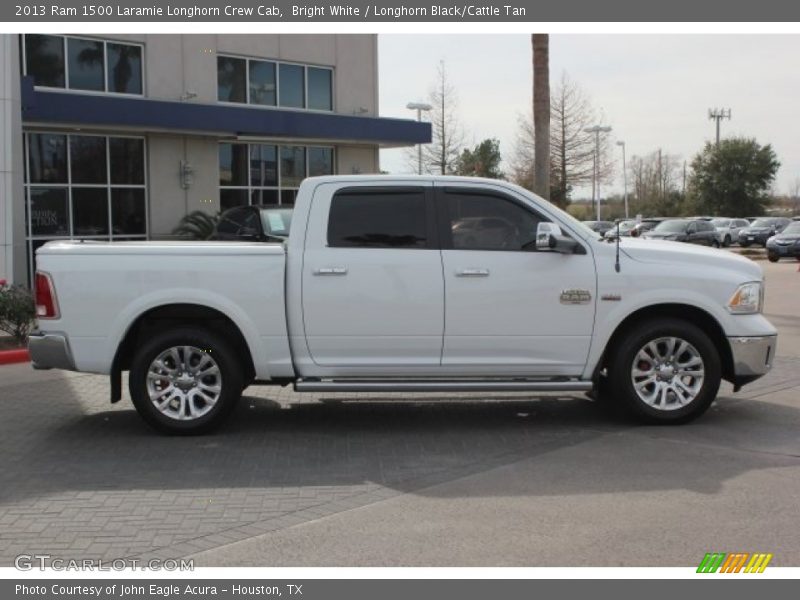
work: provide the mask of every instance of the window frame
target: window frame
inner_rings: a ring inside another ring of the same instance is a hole
[[[216,56],[219,57],[236,59],[245,61],[245,102],[236,102],[220,100],[217,93],[217,103],[225,105],[238,106],[246,106],[259,109],[276,110],[301,111],[328,114],[336,112],[336,98],[335,89],[336,81],[335,67],[328,65],[281,60],[271,58],[240,55],[223,52],[218,52]],[[275,70],[275,105],[269,105],[252,103],[250,91],[250,61],[273,63]],[[280,101],[280,67],[283,64],[303,67],[303,81],[304,107],[281,106]],[[308,68],[324,69],[330,71],[331,77],[331,109],[321,109],[309,108],[308,83]],[[216,86],[219,90],[219,69],[217,65],[216,76]]]
[[[148,148],[146,136],[127,134],[71,132],[48,129],[44,130],[32,129],[23,131],[23,140],[25,168],[26,175],[23,182],[23,191],[26,214],[26,223],[25,240],[29,266],[29,277],[33,277],[34,257],[32,250],[34,242],[58,240],[93,240],[104,241],[147,240],[150,236],[149,184],[148,175]],[[65,136],[66,142],[67,177],[66,182],[50,183],[35,183],[30,181],[30,136],[38,134]],[[42,235],[33,233],[31,203],[31,191],[34,188],[65,189],[67,205],[67,235]],[[98,137],[105,138],[106,167],[106,183],[78,183],[72,181],[71,148],[71,136],[78,137]],[[89,188],[105,190],[108,210],[108,234],[94,235],[74,235],[74,214],[73,189]],[[141,140],[143,145],[143,180],[141,184],[111,184],[111,167],[110,138],[120,138]],[[114,189],[130,189],[143,190],[145,232],[141,234],[114,233],[114,217],[112,197]]]
[[[499,190],[487,188],[460,186],[444,186],[436,188],[436,202],[439,225],[439,234],[441,241],[441,249],[468,252],[497,252],[530,253],[534,255],[537,251],[534,245],[530,250],[488,249],[477,249],[455,248],[453,244],[452,229],[452,217],[449,210],[446,194],[455,193],[465,195],[488,196],[509,202],[539,218],[539,222],[554,223],[553,219],[546,214],[536,210],[520,199]],[[578,243],[574,254],[586,254],[586,249],[583,240],[565,231],[566,235]]]
[[[114,39],[86,36],[43,33],[29,35],[46,35],[62,39],[62,50],[64,58],[64,87],[57,87],[34,85],[35,89],[45,90],[49,92],[94,95],[109,95],[123,97],[143,98],[147,96],[146,81],[146,63],[145,44],[140,42],[133,42]],[[68,39],[73,39],[103,43],[103,71],[104,91],[69,88],[70,79],[69,72]],[[138,46],[141,50],[141,93],[119,92],[109,91],[108,80],[108,43],[112,44]],[[22,75],[28,77],[26,44],[25,39],[28,34],[22,34],[21,43]]]
[[[276,206],[294,206],[294,203],[282,203],[282,191],[292,191],[297,192],[300,186],[284,186],[281,170],[281,156],[280,149],[284,146],[299,147],[303,148],[305,167],[305,174],[303,179],[310,177],[309,172],[310,163],[308,159],[308,148],[323,148],[331,150],[331,159],[332,174],[336,174],[337,170],[336,163],[336,157],[337,151],[336,146],[330,145],[307,144],[288,142],[280,142],[272,140],[256,141],[239,141],[223,140],[218,143],[217,158],[217,178],[218,198],[220,202],[220,209],[223,210],[221,204],[221,191],[226,190],[241,190],[246,192],[248,204],[238,206],[258,206],[252,202],[253,192],[259,190],[277,191],[277,199]],[[243,186],[229,185],[223,185],[220,181],[219,164],[220,166],[219,155],[221,144],[229,144],[234,145],[238,144],[247,146],[247,184]],[[267,145],[276,147],[276,166],[277,184],[273,186],[253,186],[250,172],[251,166],[251,146]]]
[[[350,186],[337,189],[331,197],[328,207],[325,226],[325,247],[343,250],[369,250],[378,251],[382,250],[411,251],[441,250],[438,219],[433,187],[420,185],[386,186],[378,186]],[[330,235],[331,216],[334,202],[338,195],[408,194],[421,192],[425,203],[426,225],[425,223],[426,239],[426,246],[414,247],[368,246],[340,246],[331,244]]]

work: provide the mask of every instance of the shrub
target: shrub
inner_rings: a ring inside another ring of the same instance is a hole
[[[25,344],[29,333],[33,327],[36,313],[34,300],[30,291],[25,287],[18,285],[7,285],[6,280],[0,280],[0,330],[10,334],[16,342],[21,345]]]

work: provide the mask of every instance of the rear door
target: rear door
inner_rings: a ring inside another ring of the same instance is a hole
[[[309,219],[303,263],[302,286],[303,317],[307,344],[313,362],[321,366],[339,367],[338,373],[364,375],[364,367],[389,368],[392,372],[413,371],[425,367],[439,368],[444,324],[444,294],[441,262],[431,184],[404,186],[355,185],[350,187],[323,186],[315,193]]]

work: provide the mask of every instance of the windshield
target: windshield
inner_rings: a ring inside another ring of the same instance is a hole
[[[660,223],[654,230],[655,232],[674,233],[678,233],[684,231],[689,221],[683,220],[670,220]]]
[[[774,220],[767,218],[757,218],[751,225],[751,227],[769,227],[774,224]]]
[[[800,222],[796,222],[789,225],[784,229],[783,233],[794,234],[800,234]]]
[[[260,212],[264,230],[267,235],[282,237],[288,237],[291,224],[293,208],[272,208],[270,209],[262,209]]]
[[[716,219],[712,219],[711,222],[715,227],[726,227],[730,226],[730,219],[718,218]]]

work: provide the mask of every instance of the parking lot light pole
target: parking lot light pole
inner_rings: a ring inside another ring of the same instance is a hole
[[[586,133],[595,133],[595,167],[593,172],[593,197],[596,190],[597,221],[601,221],[600,166],[599,146],[600,140],[600,134],[609,132],[613,129],[609,126],[604,126],[597,125],[583,129]]]
[[[626,157],[625,142],[621,140],[616,142],[617,146],[621,146],[622,151],[623,167],[624,198],[625,219],[629,219],[628,193],[627,180]]]
[[[418,122],[421,122],[421,116],[423,111],[428,112],[433,108],[430,104],[418,102],[409,102],[406,107],[408,109],[417,111],[417,118]],[[418,144],[418,174],[422,176],[422,144]]]

